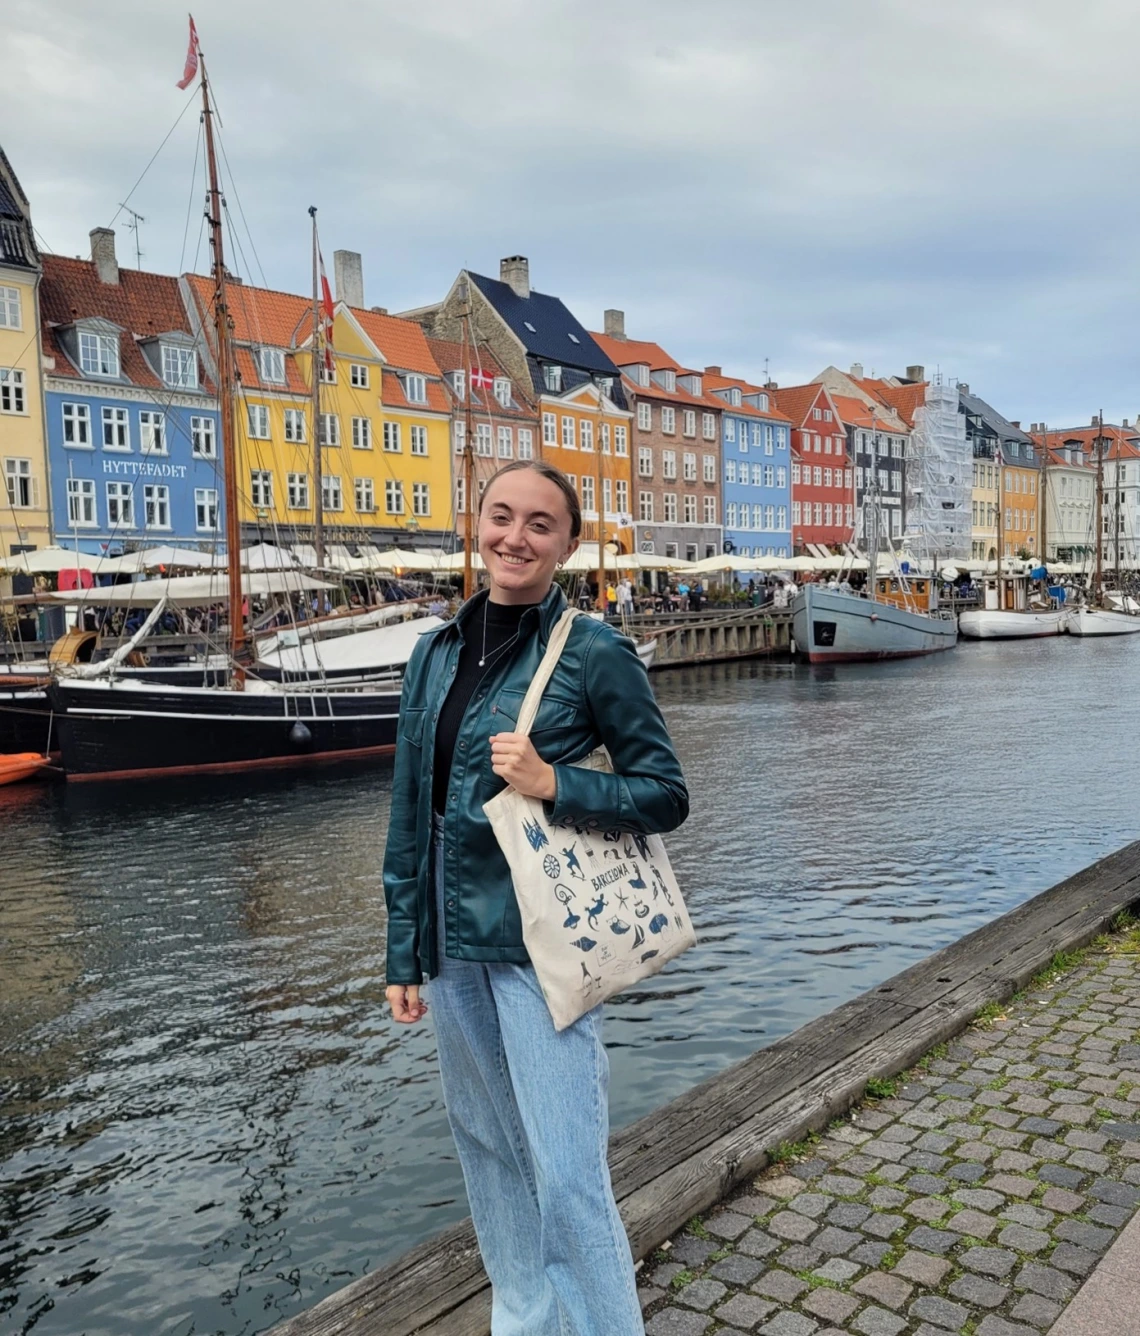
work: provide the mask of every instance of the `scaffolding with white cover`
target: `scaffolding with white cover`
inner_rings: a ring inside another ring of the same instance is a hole
[[[959,412],[958,384],[936,375],[926,387],[924,404],[916,409],[914,426],[907,448],[905,474],[906,508],[905,550],[923,563],[969,559],[971,550],[972,449],[966,435],[965,417]]]

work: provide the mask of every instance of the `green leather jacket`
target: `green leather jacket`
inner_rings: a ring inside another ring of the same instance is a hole
[[[677,828],[688,815],[688,795],[681,769],[634,643],[598,619],[576,618],[569,640],[544,695],[530,736],[539,755],[554,766],[558,792],[547,808],[551,820],[571,826],[659,833]],[[516,649],[479,684],[462,720],[454,752],[444,820],[446,955],[467,961],[528,963],[509,869],[481,807],[505,785],[491,769],[490,735],[513,730],[524,695],[567,600],[556,584],[541,603],[524,614]],[[416,985],[438,973],[436,915],[431,865],[432,783],[436,724],[458,664],[462,627],[483,606],[485,592],[467,601],[453,621],[421,636],[409,661],[403,684],[383,880],[388,911],[387,983]],[[608,774],[573,766],[602,743],[607,747],[616,773]]]

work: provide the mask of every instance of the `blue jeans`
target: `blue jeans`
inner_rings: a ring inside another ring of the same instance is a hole
[[[446,1108],[458,1152],[483,1262],[492,1284],[492,1336],[644,1336],[629,1244],[614,1200],[607,1160],[608,1124],[608,1058],[602,1042],[600,1006],[560,1033],[555,1031],[532,966],[479,964],[444,956],[442,859],[438,825],[433,841],[440,973],[428,986]]]

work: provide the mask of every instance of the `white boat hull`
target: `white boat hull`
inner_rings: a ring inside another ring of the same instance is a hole
[[[793,631],[797,653],[812,663],[849,662],[920,656],[952,648],[957,641],[957,628],[953,619],[912,612],[843,592],[826,590],[808,583],[792,601]]]
[[[1065,629],[1070,635],[1085,636],[1108,636],[1134,634],[1140,632],[1140,616],[1127,613],[1101,609],[1073,609],[1065,614]]]
[[[1061,634],[1066,613],[1060,610],[1037,611],[1029,610],[1020,611],[997,609],[972,609],[961,613],[958,620],[960,635],[974,639],[1005,639],[1036,638]]]

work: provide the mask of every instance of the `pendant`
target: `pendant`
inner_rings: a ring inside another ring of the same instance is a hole
[[[485,659],[481,658],[478,662],[478,666],[482,668],[485,664]]]

